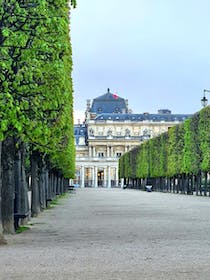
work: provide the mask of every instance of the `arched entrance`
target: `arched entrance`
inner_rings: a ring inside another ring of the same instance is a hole
[[[104,185],[104,170],[103,169],[99,169],[97,174],[98,182],[98,187],[103,187]]]

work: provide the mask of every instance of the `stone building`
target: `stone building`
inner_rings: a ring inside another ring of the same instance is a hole
[[[191,115],[184,114],[172,114],[170,110],[166,109],[158,110],[157,114],[144,113],[140,114],[133,114],[128,107],[128,100],[122,98],[112,93],[108,89],[106,93],[92,100],[87,100],[87,105],[85,115],[85,122],[74,126],[75,141],[76,147],[76,170],[75,183],[82,187],[120,187],[120,182],[118,176],[118,160],[121,155],[145,141],[162,133],[167,131],[171,127],[183,121]]]

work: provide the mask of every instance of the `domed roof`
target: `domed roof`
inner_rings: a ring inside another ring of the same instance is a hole
[[[94,99],[93,100],[92,105],[89,112],[98,114],[107,113],[127,113],[128,111],[126,100],[120,97],[116,94],[111,93],[109,88],[108,88],[106,93]]]

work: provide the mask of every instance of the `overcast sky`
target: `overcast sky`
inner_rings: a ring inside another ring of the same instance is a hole
[[[210,0],[204,0],[125,0],[77,0],[77,8],[71,11],[71,36],[73,53],[74,111],[85,111],[86,105],[86,100],[95,98],[107,92],[107,88],[121,97],[128,99],[130,108],[136,113],[141,113],[145,112],[156,113],[158,109],[170,109],[174,113],[194,113],[201,109],[200,99],[203,95],[203,88],[210,89]],[[207,93],[207,97],[210,102],[210,94]]]

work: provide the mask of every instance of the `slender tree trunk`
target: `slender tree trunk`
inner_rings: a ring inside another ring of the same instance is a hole
[[[56,183],[56,195],[60,195],[61,194],[60,189],[60,177],[57,171],[56,174],[56,180],[57,178]]]
[[[64,179],[62,175],[61,180],[61,193],[64,193],[65,192],[64,187]]]
[[[168,178],[169,182],[169,189],[171,193],[172,191],[172,177],[170,177]]]
[[[14,232],[14,194],[15,190],[14,183],[14,170],[15,148],[15,144],[14,139],[13,137],[9,137],[3,141],[2,146],[2,166],[3,170],[2,183],[2,215],[3,229],[4,233],[11,234],[15,233]]]
[[[55,171],[53,171],[53,196],[55,199],[56,195],[57,183],[57,179]]]
[[[191,175],[187,174],[185,175],[184,188],[184,194],[186,194],[189,187],[189,179],[190,177],[189,176]]]
[[[21,213],[21,154],[20,150],[17,150],[15,154],[15,163],[14,167],[15,173],[14,179],[15,185],[15,189],[14,206],[14,213]]]
[[[142,189],[145,190],[146,188],[146,186],[147,178],[144,178],[143,181]]]
[[[47,200],[51,199],[50,188],[49,173],[49,172],[46,168],[45,173],[45,183],[46,197]]]
[[[185,192],[186,177],[186,174],[183,173],[182,175],[181,173],[181,194],[184,194]]]
[[[204,196],[207,196],[207,172],[204,172],[203,176],[204,174]]]
[[[50,198],[53,199],[55,198],[55,180],[54,173],[52,170],[50,173]]]
[[[199,182],[198,177],[199,177],[198,173],[195,177],[195,186],[196,194],[198,197],[199,184],[198,180]]]
[[[28,184],[26,180],[25,165],[25,145],[21,142],[20,147],[17,151],[16,149],[15,164],[15,193],[14,208],[14,212],[16,213],[25,214],[29,212],[29,208],[28,191]],[[23,223],[24,219],[22,219]]]
[[[167,192],[171,192],[170,185],[170,178],[168,176],[166,179],[167,188]]]
[[[2,207],[2,199],[1,195],[2,187],[2,166],[1,161],[2,147],[2,143],[0,140],[0,245],[6,244],[6,240],[4,239],[3,232],[2,217],[1,209]]]
[[[48,173],[48,199],[52,199],[52,174],[49,170]]]
[[[40,206],[42,210],[46,208],[46,189],[45,182],[46,184],[45,179],[45,166],[44,162],[41,162],[40,160],[39,169],[39,173],[38,171],[39,179],[38,183],[39,187],[39,194]]]
[[[190,195],[192,194],[192,190],[193,180],[193,175],[189,175],[189,178],[187,188],[187,194]]]
[[[126,178],[124,176],[123,181],[124,187],[126,184]]]
[[[173,193],[177,192],[176,191],[176,177],[173,177]]]
[[[202,186],[202,172],[199,172],[198,179],[198,184],[201,197],[203,195]]]
[[[192,195],[193,195],[196,189],[196,183],[195,185],[196,178],[195,180],[196,176],[195,173],[192,178]]]
[[[21,186],[22,184],[21,193],[21,212],[25,213],[29,212],[29,206],[28,189],[29,191],[28,181],[26,175],[25,163],[26,151],[25,146],[23,143],[21,146]]]
[[[32,180],[31,184],[32,194],[32,207],[31,205],[32,215],[33,217],[37,216],[40,212],[40,201],[39,192],[38,175],[38,163],[39,155],[37,152],[33,152],[31,159],[31,170]]]

